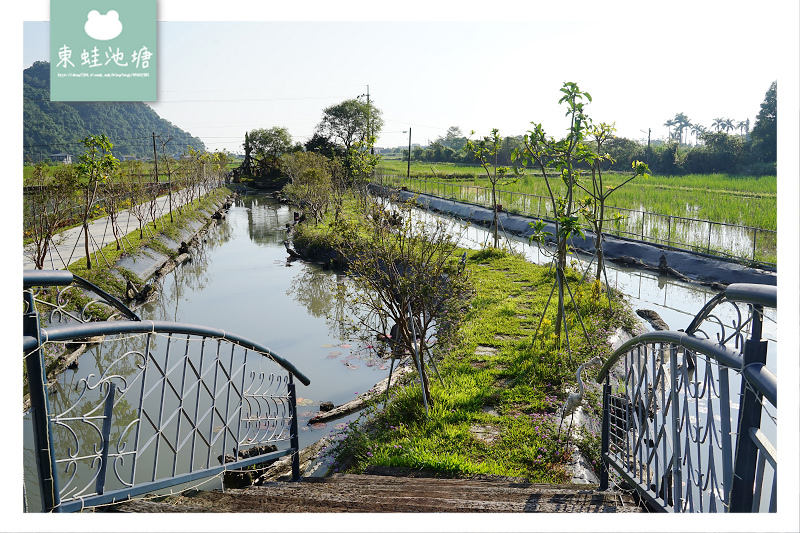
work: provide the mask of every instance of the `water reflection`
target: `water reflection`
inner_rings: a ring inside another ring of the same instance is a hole
[[[387,365],[371,349],[352,341],[348,336],[343,303],[335,297],[337,284],[348,282],[344,277],[303,262],[288,263],[283,243],[286,236],[286,224],[292,222],[292,211],[264,196],[240,198],[225,219],[205,234],[200,244],[192,250],[192,261],[178,267],[162,281],[161,298],[138,311],[144,319],[194,323],[228,330],[265,345],[287,358],[312,380],[310,387],[298,387],[301,414],[307,418],[316,413],[319,402],[328,400],[340,405],[383,379],[388,373]],[[628,296],[633,308],[644,307],[656,310],[673,329],[686,327],[696,313],[717,291],[652,274],[608,265],[609,282]],[[126,352],[137,348],[108,342],[102,349],[89,350],[80,360],[80,374],[69,370],[60,376],[50,396],[56,413],[78,402],[99,402],[101,392],[94,391],[80,399],[81,377],[91,373],[102,376],[112,371],[123,376],[135,371],[136,357],[123,357]],[[35,479],[29,425],[25,425],[26,445],[25,472],[28,501],[38,500],[38,491],[28,481]],[[520,239],[507,238],[506,242],[533,262],[545,263],[550,259],[537,248]],[[490,241],[490,232],[470,225],[463,233],[461,246],[478,248]],[[305,446],[328,434],[329,428],[310,427],[301,421],[300,445]],[[776,340],[776,314],[771,310],[765,322],[765,338]],[[118,436],[133,415],[133,407],[127,405],[121,418],[123,425],[114,430]],[[776,342],[769,342],[768,366],[776,372]],[[58,436],[56,446],[64,451],[72,445],[70,435]],[[95,429],[78,423],[80,435],[90,439]],[[89,483],[90,477],[74,481],[76,487]],[[417,216],[435,216],[419,210]],[[461,230],[462,222],[452,221]]]
[[[306,308],[311,316],[325,318],[330,328],[330,333],[341,339],[348,339],[348,329],[346,325],[346,316],[344,303],[339,293],[338,285],[349,282],[345,275],[332,273],[319,269],[306,269],[299,274],[295,276],[285,294]]]
[[[293,222],[293,214],[287,205],[277,205],[263,197],[250,196],[239,200],[239,205],[246,206],[248,231],[251,240],[255,243],[261,245],[281,245],[286,238],[285,226]]]

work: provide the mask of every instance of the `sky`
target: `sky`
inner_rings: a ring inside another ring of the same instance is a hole
[[[775,28],[785,9],[785,2],[708,2],[632,3],[612,2],[584,3],[585,9],[539,9],[523,2],[498,2],[490,4],[447,3],[449,10],[431,10],[419,2],[409,18],[431,13],[432,20],[392,20],[394,15],[406,16],[401,2],[391,8],[343,11],[338,18],[372,18],[378,20],[296,20],[278,20],[267,10],[260,21],[242,22],[247,11],[231,9],[220,15],[233,21],[202,21],[202,10],[193,21],[165,18],[163,10],[177,0],[161,0],[158,31],[158,101],[151,105],[162,117],[203,140],[208,149],[240,152],[245,132],[257,128],[286,127],[296,142],[303,142],[311,136],[326,107],[369,92],[371,101],[382,111],[385,123],[376,145],[386,147],[407,146],[410,126],[412,143],[424,145],[444,135],[450,125],[481,137],[497,127],[503,136],[523,134],[539,121],[550,135],[560,138],[568,125],[564,107],[558,104],[562,83],[572,81],[594,98],[586,111],[595,122],[616,123],[617,135],[646,141],[649,129],[654,140],[667,137],[666,121],[682,111],[694,122],[710,127],[716,117],[749,120],[752,127],[769,85],[779,78],[789,58],[774,51],[782,49],[786,36]],[[23,68],[48,57],[49,23],[24,23]],[[180,12],[180,19],[193,18],[192,13]]]
[[[594,99],[585,109],[595,122],[615,123],[620,136],[646,141],[648,128],[654,140],[667,136],[666,121],[682,111],[694,122],[710,127],[715,117],[750,120],[751,128],[771,82],[779,81],[779,138],[778,187],[780,292],[793,297],[779,299],[779,335],[789,357],[779,362],[782,406],[798,405],[797,367],[798,283],[798,198],[798,131],[800,6],[794,0],[672,0],[668,2],[491,0],[377,2],[364,0],[283,2],[232,0],[158,0],[158,102],[151,104],[160,116],[203,140],[209,150],[240,151],[246,130],[283,126],[301,143],[311,135],[325,107],[368,92],[386,121],[377,145],[385,147],[406,146],[410,127],[413,143],[423,145],[445,134],[450,125],[479,136],[498,128],[502,136],[524,134],[532,122],[541,122],[548,134],[560,138],[568,127],[558,91],[565,81],[575,82]],[[22,70],[37,60],[48,60],[49,0],[28,0],[6,4],[0,18],[3,138],[0,148],[6,161],[19,161],[22,150]],[[796,521],[798,418],[781,418],[781,469],[790,473],[781,478],[779,509]],[[513,517],[502,522],[491,516],[432,523],[423,516],[382,524],[379,529],[455,530],[532,529],[532,522]],[[780,523],[770,517],[738,517],[735,523],[704,515],[686,522],[648,521],[648,530],[728,530],[754,531]],[[541,519],[535,527],[610,531],[639,530],[642,525],[610,517],[570,517],[569,526]],[[375,523],[328,517],[323,527],[331,531],[371,530]],[[26,517],[15,530],[63,530],[64,524],[47,521],[45,517]],[[231,524],[214,518],[191,525],[195,532],[231,528]],[[12,519],[20,512],[18,486],[11,482],[6,500]],[[320,523],[270,519],[273,527],[316,529]],[[0,180],[0,194],[15,198],[22,178]],[[3,302],[18,302],[18,284],[0,285]],[[13,228],[2,235],[14,250],[21,248],[21,228]],[[149,527],[137,517],[112,526],[117,530]],[[7,306],[4,324],[19,323],[19,307]],[[10,204],[5,217],[22,221],[21,202]],[[19,401],[16,387],[5,388],[10,406]],[[164,519],[157,528],[185,527],[185,523]],[[12,458],[19,452],[15,439],[6,439]],[[237,524],[263,526],[237,517]],[[6,426],[19,429],[18,419]]]

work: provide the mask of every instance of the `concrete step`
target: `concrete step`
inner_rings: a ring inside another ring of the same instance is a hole
[[[565,485],[520,483],[505,481],[340,474],[325,478],[305,478],[298,482],[272,482],[243,489],[220,491],[195,491],[153,500],[137,500],[116,505],[113,511],[122,512],[329,512],[549,512],[576,512],[585,513],[608,512],[643,512],[630,495],[611,491],[600,492],[593,485]]]

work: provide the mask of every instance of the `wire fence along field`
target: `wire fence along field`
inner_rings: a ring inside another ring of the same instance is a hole
[[[605,215],[604,233],[670,247],[677,249],[719,256],[766,266],[776,266],[777,231],[646,211],[606,206]],[[482,206],[492,207],[492,193],[491,188],[447,182],[409,178],[402,176],[384,174],[377,176],[377,180],[384,185],[398,188],[405,187],[410,191]],[[518,192],[496,190],[498,208],[504,211],[542,219],[554,219],[552,202],[549,197]],[[583,228],[590,230],[588,223]]]

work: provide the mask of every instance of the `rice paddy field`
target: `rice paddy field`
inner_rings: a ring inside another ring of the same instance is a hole
[[[639,177],[616,190],[606,201],[608,216],[617,216],[617,221],[605,223],[609,232],[625,236],[759,263],[774,264],[777,226],[777,176],[756,177],[721,174],[701,175]],[[491,206],[490,183],[481,167],[440,164],[412,163],[410,181],[406,180],[407,162],[386,161],[378,168],[379,178],[395,186],[406,186],[412,190]],[[553,215],[547,185],[541,175],[530,173],[498,182],[499,200],[505,210],[546,218]],[[615,187],[629,178],[630,174],[609,172],[603,175],[603,188]],[[565,186],[559,178],[549,180],[555,195],[565,193]],[[588,190],[592,187],[591,174],[586,173],[581,182]],[[582,198],[588,194],[576,188],[577,197]]]

